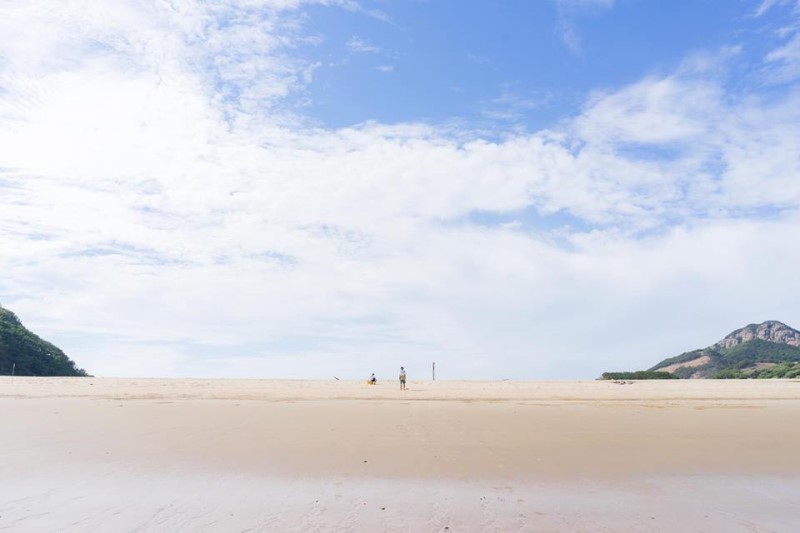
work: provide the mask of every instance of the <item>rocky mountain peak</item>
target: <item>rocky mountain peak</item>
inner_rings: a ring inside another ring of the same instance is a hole
[[[760,324],[751,324],[743,328],[734,331],[713,346],[717,348],[729,348],[756,339],[773,342],[787,344],[793,346],[800,347],[800,332],[778,321],[767,321]]]

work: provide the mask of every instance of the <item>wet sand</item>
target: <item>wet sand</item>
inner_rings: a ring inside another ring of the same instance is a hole
[[[33,531],[667,531],[681,528],[696,531],[793,531],[800,518],[800,423],[800,381],[665,381],[624,384],[604,382],[411,382],[405,393],[387,381],[376,386],[344,381],[200,380],[18,378],[0,378],[0,446],[4,463],[0,492],[0,530]]]

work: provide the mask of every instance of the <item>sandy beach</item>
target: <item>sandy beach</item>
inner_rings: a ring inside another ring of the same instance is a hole
[[[794,531],[800,520],[800,424],[800,381],[770,380],[615,382],[411,382],[403,393],[394,382],[310,381],[75,378],[4,378],[0,378],[0,446],[4,465],[0,493],[0,530],[19,531],[672,531]]]

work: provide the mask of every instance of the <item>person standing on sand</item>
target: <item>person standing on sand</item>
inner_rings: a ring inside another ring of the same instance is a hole
[[[400,390],[406,390],[406,373],[404,369],[401,365],[400,370],[399,378],[400,384]]]

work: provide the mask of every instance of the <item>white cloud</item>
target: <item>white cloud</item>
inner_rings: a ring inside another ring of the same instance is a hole
[[[583,56],[583,43],[577,28],[574,22],[575,15],[577,15],[597,10],[607,10],[613,8],[615,0],[556,0],[559,15],[558,18],[558,29],[562,41],[570,52],[578,57]]]
[[[561,39],[569,51],[576,56],[583,56],[583,45],[580,37],[574,24],[566,20],[561,20],[560,25]]]
[[[797,2],[797,0],[763,0],[760,4],[756,10],[754,14],[756,17],[760,17],[770,10],[778,6],[789,5],[794,2],[798,6],[800,6],[800,2]]]
[[[2,6],[0,107],[0,297],[31,326],[64,346],[80,365],[99,374],[244,375],[357,377],[372,369],[385,374],[403,361],[418,374],[435,358],[450,377],[592,377],[611,366],[642,367],[682,350],[709,344],[732,328],[764,317],[800,322],[789,295],[799,251],[794,247],[800,202],[800,96],[795,89],[771,100],[727,94],[718,76],[687,69],[592,96],[580,113],[551,130],[517,134],[493,143],[472,132],[422,124],[364,124],[332,131],[297,126],[284,103],[303,89],[314,65],[293,56],[292,47],[304,40],[294,2],[272,3],[269,17],[254,15],[265,3],[205,5],[186,1],[159,7],[141,3],[60,4],[56,11],[39,2]],[[477,226],[467,221],[473,212],[568,215],[580,225],[547,230],[518,223]],[[767,211],[769,221],[751,214]],[[28,28],[43,39],[26,37]]]
[[[800,78],[800,26],[793,31],[791,36],[783,45],[769,53],[764,60],[768,63],[778,68],[771,68],[767,76],[770,81],[782,83],[792,81]]]
[[[545,91],[521,91],[511,86],[503,86],[499,96],[482,102],[483,107],[481,114],[491,119],[495,120],[518,121],[528,112],[546,107],[553,100],[553,95]]]
[[[764,58],[766,68],[763,76],[767,82],[780,84],[794,81],[800,78],[800,1],[794,0],[764,0],[755,12],[755,16],[760,17],[772,10],[776,11],[781,7],[789,7],[793,9],[784,9],[782,13],[786,15],[781,21],[779,28],[774,32],[777,38],[782,41],[780,45],[771,50]]]
[[[354,36],[346,43],[347,48],[354,53],[377,53],[381,51],[380,47],[370,43],[362,38]]]

